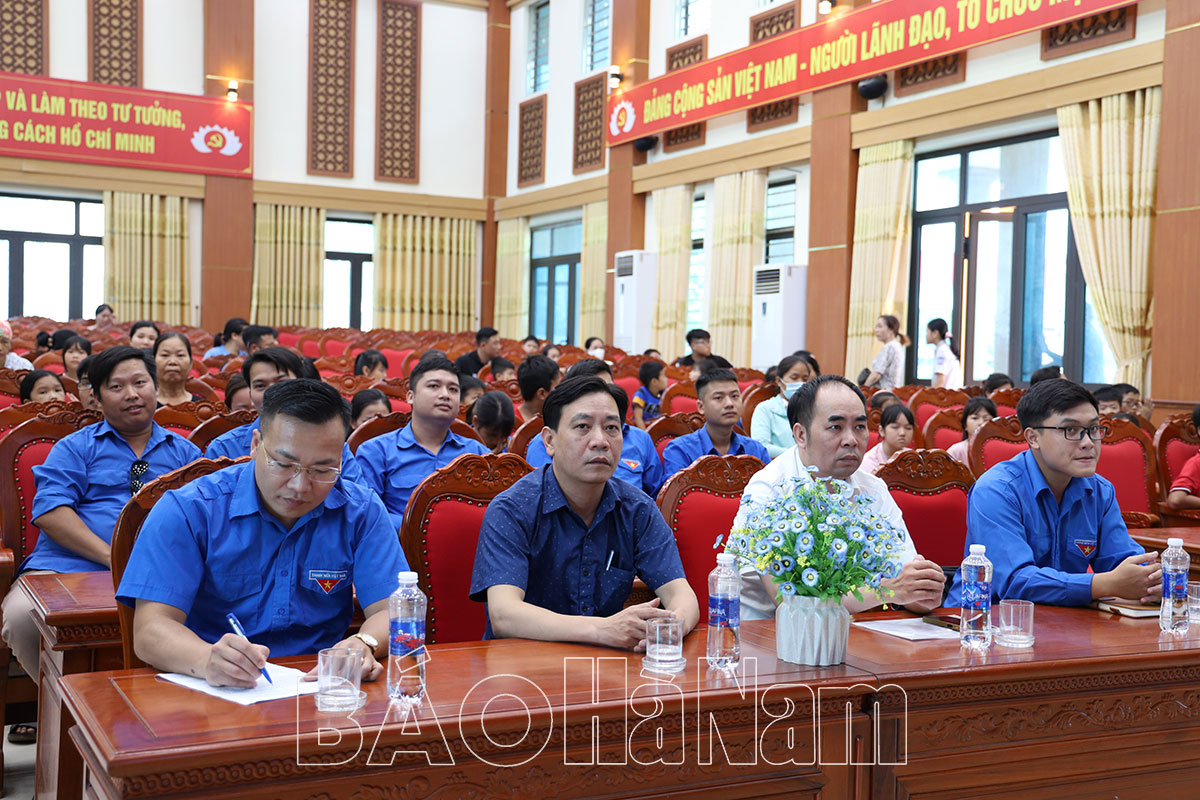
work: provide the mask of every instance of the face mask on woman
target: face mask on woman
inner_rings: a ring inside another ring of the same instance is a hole
[[[605,347],[596,347],[587,351],[587,354],[592,357],[600,360],[604,360],[605,351]]]
[[[790,400],[797,390],[802,386],[804,382],[791,383],[785,383],[782,393],[785,399]]]

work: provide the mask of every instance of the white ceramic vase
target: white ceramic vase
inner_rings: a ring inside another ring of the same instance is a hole
[[[838,599],[825,599],[803,596],[789,596],[783,598],[777,610],[776,627],[777,657],[787,662],[805,665],[828,666],[844,662],[847,647],[850,621],[850,615]]]

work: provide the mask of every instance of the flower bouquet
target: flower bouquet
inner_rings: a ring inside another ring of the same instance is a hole
[[[878,503],[873,497],[857,492],[845,481],[797,478],[766,502],[747,501],[740,525],[730,532],[725,550],[736,555],[741,565],[754,567],[761,575],[769,575],[779,586],[780,602],[776,623],[778,658],[797,664],[826,665],[843,662],[849,628],[849,614],[842,605],[842,598],[849,593],[861,601],[864,588],[886,596],[880,581],[899,575],[903,533],[878,513]]]

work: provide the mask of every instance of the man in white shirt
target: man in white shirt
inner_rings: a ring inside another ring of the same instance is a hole
[[[860,389],[840,375],[824,375],[803,384],[788,402],[788,415],[796,445],[785,451],[752,477],[745,489],[734,527],[740,527],[748,499],[763,503],[785,491],[791,480],[798,477],[812,479],[807,467],[816,466],[818,476],[845,480],[855,489],[876,499],[879,504],[879,513],[905,534],[900,556],[902,570],[896,578],[883,580],[882,587],[895,594],[864,591],[862,602],[847,594],[842,603],[853,614],[886,602],[921,614],[941,605],[945,575],[937,564],[921,557],[916,551],[899,509],[882,480],[859,469],[868,439],[866,404]],[[742,567],[742,619],[764,619],[773,617],[777,606],[778,586],[770,576],[760,574],[752,567]]]
[[[11,351],[13,334],[10,323],[5,320],[0,320],[0,366],[10,369],[19,370],[28,370],[33,368],[32,363]]]

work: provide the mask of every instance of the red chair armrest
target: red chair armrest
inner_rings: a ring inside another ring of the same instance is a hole
[[[1128,528],[1149,528],[1161,526],[1161,520],[1158,515],[1143,512],[1125,511],[1122,514],[1123,519]]]

